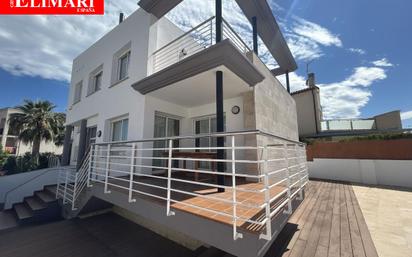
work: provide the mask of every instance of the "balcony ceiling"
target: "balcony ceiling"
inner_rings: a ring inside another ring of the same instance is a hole
[[[164,100],[165,101],[189,108],[216,102],[216,82],[215,84],[216,77],[215,75],[218,70],[223,72],[223,79],[224,99],[227,99],[243,95],[241,94],[252,89],[249,85],[226,67],[224,66],[220,66],[215,68],[178,82],[147,94],[147,95]]]
[[[267,0],[235,0],[238,4],[247,18],[251,23],[252,17],[257,17],[258,33],[262,40],[264,42],[271,54],[276,60],[280,67],[275,71],[276,75],[280,75],[286,73],[287,71],[291,72],[297,69],[297,65],[291,52],[287,44],[267,2]],[[160,18],[166,14],[184,0],[141,0],[138,4],[143,9],[157,17]]]

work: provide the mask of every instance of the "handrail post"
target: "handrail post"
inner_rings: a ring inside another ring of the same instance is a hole
[[[66,204],[67,202],[67,197],[66,199],[67,195],[67,191],[68,181],[69,171],[66,171],[65,185],[64,189],[63,200],[63,204]]]
[[[105,174],[104,192],[105,194],[110,193],[112,192],[108,190],[108,180],[110,164],[110,158],[111,144],[108,144],[107,147],[106,161]]]
[[[94,151],[96,146],[94,145],[92,145],[91,149],[90,147],[89,159],[87,175],[87,187],[92,187],[91,182],[90,184],[91,177],[91,173],[92,165],[93,155],[95,151]]]
[[[133,199],[133,192],[134,174],[135,162],[137,146],[137,143],[133,143],[132,148],[131,160],[130,169],[129,186],[129,203],[136,202],[136,199]]]
[[[171,180],[172,162],[172,155],[173,141],[171,138],[168,142],[168,170],[167,175],[168,173],[167,182],[167,216],[172,216],[176,214],[174,212],[170,210],[171,200]]]
[[[76,172],[75,175],[74,185],[73,188],[72,203],[72,209],[73,211],[76,210],[75,205],[76,198],[76,194],[78,179],[78,174],[80,173]]]
[[[242,234],[237,232],[237,207],[236,186],[236,155],[236,151],[235,147],[236,147],[235,141],[235,137],[233,134],[231,137],[231,142],[232,168],[232,192],[233,212],[233,239],[236,240],[240,238],[244,238]]]
[[[263,150],[263,154],[262,158],[264,161],[263,169],[264,175],[265,198],[265,202],[266,206],[265,205],[266,226],[266,234],[262,234],[258,237],[270,241],[272,236],[271,225],[271,213],[270,206],[271,202],[270,195],[269,178],[268,171],[268,152],[267,145],[265,145]]]
[[[286,168],[287,174],[287,189],[288,205],[288,209],[283,213],[292,214],[292,207],[291,190],[291,183],[290,178],[291,176],[289,166],[289,162],[288,157],[289,159],[288,148],[288,144],[286,143],[283,144],[284,148],[284,155]]]

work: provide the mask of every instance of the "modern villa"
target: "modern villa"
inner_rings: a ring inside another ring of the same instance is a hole
[[[297,68],[295,61],[266,1],[236,1],[253,28],[253,46],[248,46],[222,15],[222,0],[216,0],[215,15],[188,31],[183,31],[164,16],[182,1],[142,0],[139,4],[140,8],[124,21],[122,15],[119,24],[74,60],[66,124],[66,134],[62,164],[77,166],[77,172],[61,171],[56,195],[67,204],[66,217],[74,217],[103,203],[112,205],[116,213],[191,248],[205,243],[237,256],[263,256],[303,199],[305,186],[308,181],[305,146],[299,142],[296,108],[293,98],[275,76],[286,76]],[[270,70],[258,55],[259,36],[279,66]]]

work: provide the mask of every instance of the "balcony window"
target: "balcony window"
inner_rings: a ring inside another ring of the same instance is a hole
[[[128,119],[120,119],[122,120],[117,120],[112,122],[111,129],[111,140],[114,141],[126,141],[128,137]]]

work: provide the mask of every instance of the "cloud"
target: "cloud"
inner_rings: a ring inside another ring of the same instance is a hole
[[[39,15],[33,16],[0,16],[0,50],[0,67],[14,75],[19,76],[25,75],[30,76],[63,81],[70,82],[70,77],[73,59],[117,24],[118,20],[118,14],[122,11],[129,14],[137,8],[134,2],[126,2],[106,1],[105,12],[105,16],[43,16]]]
[[[361,108],[365,106],[369,101],[372,94],[370,87],[377,82],[386,79],[386,72],[383,68],[373,67],[358,67],[353,70],[353,73],[344,80],[340,82],[325,84],[320,84],[321,92],[321,101],[323,109],[324,118],[328,119],[341,118],[355,118],[360,116],[361,112]]]
[[[382,59],[372,62],[373,65],[380,67],[391,67],[395,66],[386,59],[388,58],[382,58]]]
[[[350,48],[347,50],[353,53],[356,53],[360,55],[365,55],[366,53],[366,51],[362,49],[358,48]]]
[[[404,120],[408,120],[412,119],[412,109],[411,111],[403,112],[401,114],[401,119]]]
[[[295,18],[296,21],[292,29],[296,34],[302,36],[311,40],[314,42],[324,46],[331,46],[342,47],[343,43],[338,36],[332,33],[327,29],[315,23],[299,18]]]

